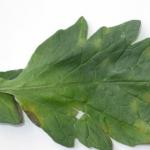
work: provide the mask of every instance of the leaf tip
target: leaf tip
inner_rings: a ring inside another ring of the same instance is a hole
[[[132,23],[137,25],[137,27],[140,27],[141,25],[141,20],[131,20]]]
[[[81,16],[78,20],[83,21],[87,20],[85,19],[84,16]]]
[[[82,24],[87,24],[87,23],[86,19],[82,16],[77,20],[77,23]]]
[[[141,20],[129,20],[131,21],[126,22],[132,26],[137,27],[135,28],[139,29],[141,25]]]

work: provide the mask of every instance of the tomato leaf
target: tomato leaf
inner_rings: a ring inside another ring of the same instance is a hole
[[[45,131],[58,143],[68,147],[73,147],[75,138],[88,147],[92,147],[103,150],[111,150],[112,148],[111,137],[124,144],[131,145],[150,143],[150,85],[150,39],[146,39],[137,43],[133,44],[139,33],[140,21],[136,20],[129,21],[114,27],[102,27],[87,40],[87,24],[84,18],[82,16],[76,23],[67,29],[58,31],[38,47],[33,55],[26,68],[21,72],[19,76],[12,80],[0,80],[0,91],[14,95],[23,109],[34,123]],[[77,117],[79,112],[83,112],[83,115],[79,118]]]

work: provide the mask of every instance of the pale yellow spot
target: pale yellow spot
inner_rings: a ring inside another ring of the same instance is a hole
[[[150,132],[150,125],[147,123],[141,120],[137,120],[136,122],[135,120],[134,126],[138,128],[140,130],[138,131],[145,132]]]
[[[135,99],[131,101],[130,106],[131,110],[136,113],[137,112],[139,107],[138,106],[137,99]]]
[[[95,40],[94,39],[93,43],[95,47],[96,48],[100,48],[101,46],[101,39],[100,38]]]
[[[144,101],[149,102],[150,102],[150,92],[146,92],[148,93],[144,93],[142,97],[144,100]]]

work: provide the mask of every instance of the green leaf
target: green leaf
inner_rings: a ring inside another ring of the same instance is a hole
[[[2,80],[0,82],[0,91],[9,93],[15,96],[23,109],[34,123],[44,130],[58,143],[68,147],[73,147],[75,138],[78,138],[82,143],[88,147],[92,147],[103,150],[111,150],[112,146],[110,137],[111,137],[127,145],[135,145],[139,144],[150,143],[150,106],[149,102],[150,94],[150,43],[149,39],[133,44],[139,33],[140,21],[133,20],[114,27],[102,27],[91,37],[87,40],[87,24],[84,18],[80,18],[74,25],[65,30],[59,30],[37,48],[27,66],[17,78],[8,81]],[[79,111],[84,112],[84,115],[79,119],[76,117]]]
[[[101,113],[98,115],[105,119],[100,122],[103,124],[103,128],[107,127],[108,134],[112,137],[121,142],[128,145],[134,145],[141,144],[150,143],[150,128],[149,124],[150,118],[149,116],[150,112],[149,95],[150,91],[149,82],[149,73],[150,75],[149,69],[150,63],[149,59],[150,45],[150,39],[145,39],[147,40],[142,41],[127,48],[124,52],[114,64],[113,69],[109,69],[109,74],[103,83],[99,84],[99,85],[94,92],[95,97],[94,97],[87,103],[91,106],[97,111]],[[100,101],[99,99],[100,96]]]
[[[97,120],[91,118],[90,116],[84,115],[82,118],[77,121],[76,122],[75,126],[76,132],[77,137],[80,141],[82,143],[88,147],[94,147],[101,150],[111,150],[112,148],[112,144],[110,139],[104,132],[101,128],[99,124],[99,122],[97,122]]]
[[[15,99],[14,96],[6,93],[1,93],[0,91],[0,115],[1,113],[0,118],[0,123],[7,123],[14,124],[18,124],[22,123],[23,119],[22,114],[22,112],[19,105],[18,104]],[[13,71],[1,72],[0,73],[0,78],[6,79],[10,80],[16,78],[21,72],[21,70],[11,70]]]

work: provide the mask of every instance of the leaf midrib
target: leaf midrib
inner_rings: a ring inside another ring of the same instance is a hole
[[[0,88],[0,91],[5,92],[3,91],[8,91],[23,90],[37,89],[50,88],[54,88],[72,85],[80,85],[80,86],[89,84],[93,85],[106,84],[114,84],[118,85],[116,84],[132,85],[138,84],[140,85],[144,85],[148,87],[150,87],[150,80],[119,80],[121,81],[117,80],[110,80],[104,81],[106,80],[102,80],[100,81],[94,81],[90,82],[92,81],[84,82],[73,82],[63,83],[59,83],[52,85],[50,84],[52,83],[43,84],[39,85],[25,86],[15,87],[9,88],[11,87],[6,87]]]

